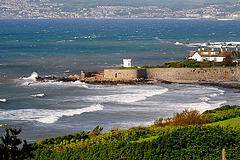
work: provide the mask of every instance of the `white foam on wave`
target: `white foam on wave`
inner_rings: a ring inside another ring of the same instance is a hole
[[[209,101],[211,99],[207,97],[200,97],[199,99],[203,101]]]
[[[131,87],[125,86],[116,86],[118,87],[114,87],[118,92],[118,94],[113,94],[111,93],[110,95],[92,96],[85,99],[86,100],[93,102],[101,103],[105,102],[109,102],[126,103],[132,103],[144,100],[148,97],[151,97],[157,95],[163,94],[168,91],[168,89],[163,87],[155,86],[149,87],[151,86],[143,86],[139,88],[137,88],[138,86]],[[112,87],[111,89],[113,89]]]
[[[137,126],[146,127],[154,124],[154,121],[145,121],[141,122],[137,121],[129,121],[127,122],[119,122],[116,124],[114,124],[120,128],[118,129],[129,129],[131,127],[139,127]]]
[[[5,99],[0,99],[0,102],[3,102],[4,103],[8,101]]]
[[[94,104],[90,106],[85,108],[77,109],[56,110],[44,109],[28,109],[10,110],[5,110],[1,109],[0,112],[0,119],[3,120],[13,120],[32,121],[37,121],[41,123],[49,124],[54,123],[60,118],[64,116],[70,116],[79,115],[83,113],[90,112],[98,111],[103,110],[104,106],[99,104]]]
[[[228,102],[224,100],[225,101],[217,101],[209,103],[205,102],[196,103],[192,103],[176,104],[171,104],[171,108],[175,110],[176,112],[177,113],[178,113],[185,109],[191,110],[195,110],[200,111],[200,113],[204,112],[204,111],[212,109],[218,108],[223,104]]]
[[[38,97],[44,97],[46,95],[43,93],[38,93],[40,94],[31,95],[31,97],[35,97],[33,98]]]
[[[198,43],[190,43],[192,42],[188,43],[184,43],[176,42],[173,44],[178,45],[184,45],[188,47],[198,47],[203,46],[207,47],[216,48],[225,47],[234,48],[238,46],[240,46],[240,42],[214,42]]]
[[[36,79],[38,76],[39,75],[35,72],[34,72],[30,75],[32,76],[26,77],[22,77],[18,79],[27,80],[36,81]]]
[[[200,87],[198,93],[199,97],[198,99],[203,101],[206,102],[210,101],[211,99],[220,95],[222,95],[226,92],[225,91],[218,88],[213,87],[209,87],[199,86]]]
[[[8,127],[7,126],[6,124],[0,124],[0,128],[4,127]]]
[[[51,80],[47,82],[25,82],[20,85],[25,86],[54,86],[69,87],[77,87],[88,88],[88,85],[85,83],[80,81],[70,82],[65,82],[59,81],[61,82],[51,81]]]

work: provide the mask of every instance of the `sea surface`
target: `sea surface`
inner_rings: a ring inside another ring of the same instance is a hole
[[[219,43],[228,42],[235,44],[240,44],[240,21],[194,20],[74,20],[0,20],[0,134],[2,135],[6,126],[23,128],[20,138],[25,139],[29,142],[34,142],[48,137],[52,137],[84,131],[91,131],[98,125],[104,128],[105,133],[114,128],[124,129],[136,126],[149,126],[157,119],[171,117],[175,112],[180,112],[184,109],[195,109],[201,112],[227,104],[232,104],[240,105],[240,95],[237,89],[229,89],[218,87],[183,84],[130,85],[120,85],[110,86],[85,84],[77,81],[68,83],[58,82],[41,83],[33,81],[31,74],[45,76],[49,75],[66,76],[72,74],[80,74],[80,70],[89,71],[100,71],[106,68],[121,68],[123,58],[132,58],[132,66],[155,65],[162,64],[166,61],[179,61],[188,56],[190,50],[195,50],[201,45],[212,43],[212,47],[217,48]],[[27,76],[27,79],[18,79],[23,76]]]

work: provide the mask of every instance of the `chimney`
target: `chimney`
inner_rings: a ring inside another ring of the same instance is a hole
[[[201,48],[199,46],[198,51],[201,51]]]
[[[227,51],[228,49],[226,46],[225,50]]]
[[[223,52],[223,49],[221,45],[220,51]]]
[[[212,51],[214,51],[214,48],[212,48]]]
[[[203,52],[205,50],[203,46],[202,49]]]

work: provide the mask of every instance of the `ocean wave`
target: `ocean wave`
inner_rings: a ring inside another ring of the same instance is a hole
[[[35,97],[33,98],[40,97],[44,97],[46,95],[43,93],[38,93],[40,94],[31,95],[31,97]]]
[[[38,76],[39,75],[35,72],[32,72],[31,76],[27,77],[20,77],[19,79],[25,80],[36,81],[36,79]]]
[[[55,42],[59,43],[72,42],[76,41],[74,40],[70,40],[72,39],[68,40],[62,40],[57,41]]]
[[[8,101],[5,99],[0,99],[0,102],[3,102],[4,103]]]
[[[117,122],[119,123],[115,124],[115,127],[117,124],[117,128],[122,129],[127,129],[131,127],[139,127],[137,126],[146,127],[154,124],[154,121],[146,121],[142,122],[136,121],[129,121],[127,122]]]
[[[139,88],[135,87],[122,86],[118,86],[119,87],[110,88],[114,90],[114,89],[118,91],[118,94],[114,94],[97,96],[92,96],[85,99],[86,100],[92,102],[102,103],[107,102],[127,103],[132,103],[144,100],[148,97],[153,97],[151,96],[159,95],[163,94],[169,90],[166,88],[156,86],[154,87],[149,87],[143,86]]]
[[[4,128],[7,127],[7,124],[0,124],[0,128]]]
[[[95,35],[84,35],[86,36],[74,37],[76,39],[95,39],[99,37]]]
[[[199,99],[203,101],[209,101],[211,99],[208,97],[200,97]]]
[[[201,112],[199,113],[202,113],[207,110],[218,108],[223,104],[227,103],[227,101],[223,100],[225,101],[221,101],[207,102],[193,103],[189,103],[175,104],[171,104],[171,108],[173,108],[176,112],[180,112],[185,109],[192,110],[196,110]],[[177,109],[176,107],[177,105]]]
[[[85,83],[80,81],[70,82],[64,82],[60,81],[60,82],[53,81],[50,81],[46,82],[25,82],[20,85],[25,86],[54,86],[69,87],[75,87],[88,88],[88,85]]]
[[[104,106],[99,104],[94,104],[90,106],[85,108],[77,109],[56,110],[44,109],[29,109],[9,110],[5,110],[1,109],[0,112],[0,119],[3,120],[13,120],[32,121],[36,121],[42,123],[49,124],[54,123],[60,118],[64,116],[70,116],[79,115],[83,113],[90,112],[98,111],[103,110]]]
[[[166,39],[161,39],[158,37],[154,37],[154,39],[160,41],[162,43],[169,43],[171,42],[164,40]]]
[[[183,43],[179,42],[175,42],[175,45],[184,45],[188,47],[199,47],[204,46],[202,47],[216,48],[227,47],[231,48],[235,48],[239,46],[240,46],[240,42],[211,42],[201,43],[187,42]]]

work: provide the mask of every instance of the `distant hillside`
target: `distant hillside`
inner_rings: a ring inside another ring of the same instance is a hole
[[[95,18],[100,19],[112,19],[119,18],[123,19],[140,18],[182,18],[225,19],[231,19],[240,20],[240,5],[239,0],[120,0],[122,1],[116,0],[23,0],[25,1],[17,0],[0,0],[0,19],[70,19],[74,18],[83,19]]]
[[[231,4],[238,3],[238,0],[120,0],[122,1],[116,0],[51,0],[51,2],[58,3],[64,3],[64,9],[69,10],[77,10],[80,8],[88,8],[98,6],[132,6],[136,7],[143,6],[150,6],[167,7],[176,10],[188,9],[202,7],[206,6],[210,4]]]

